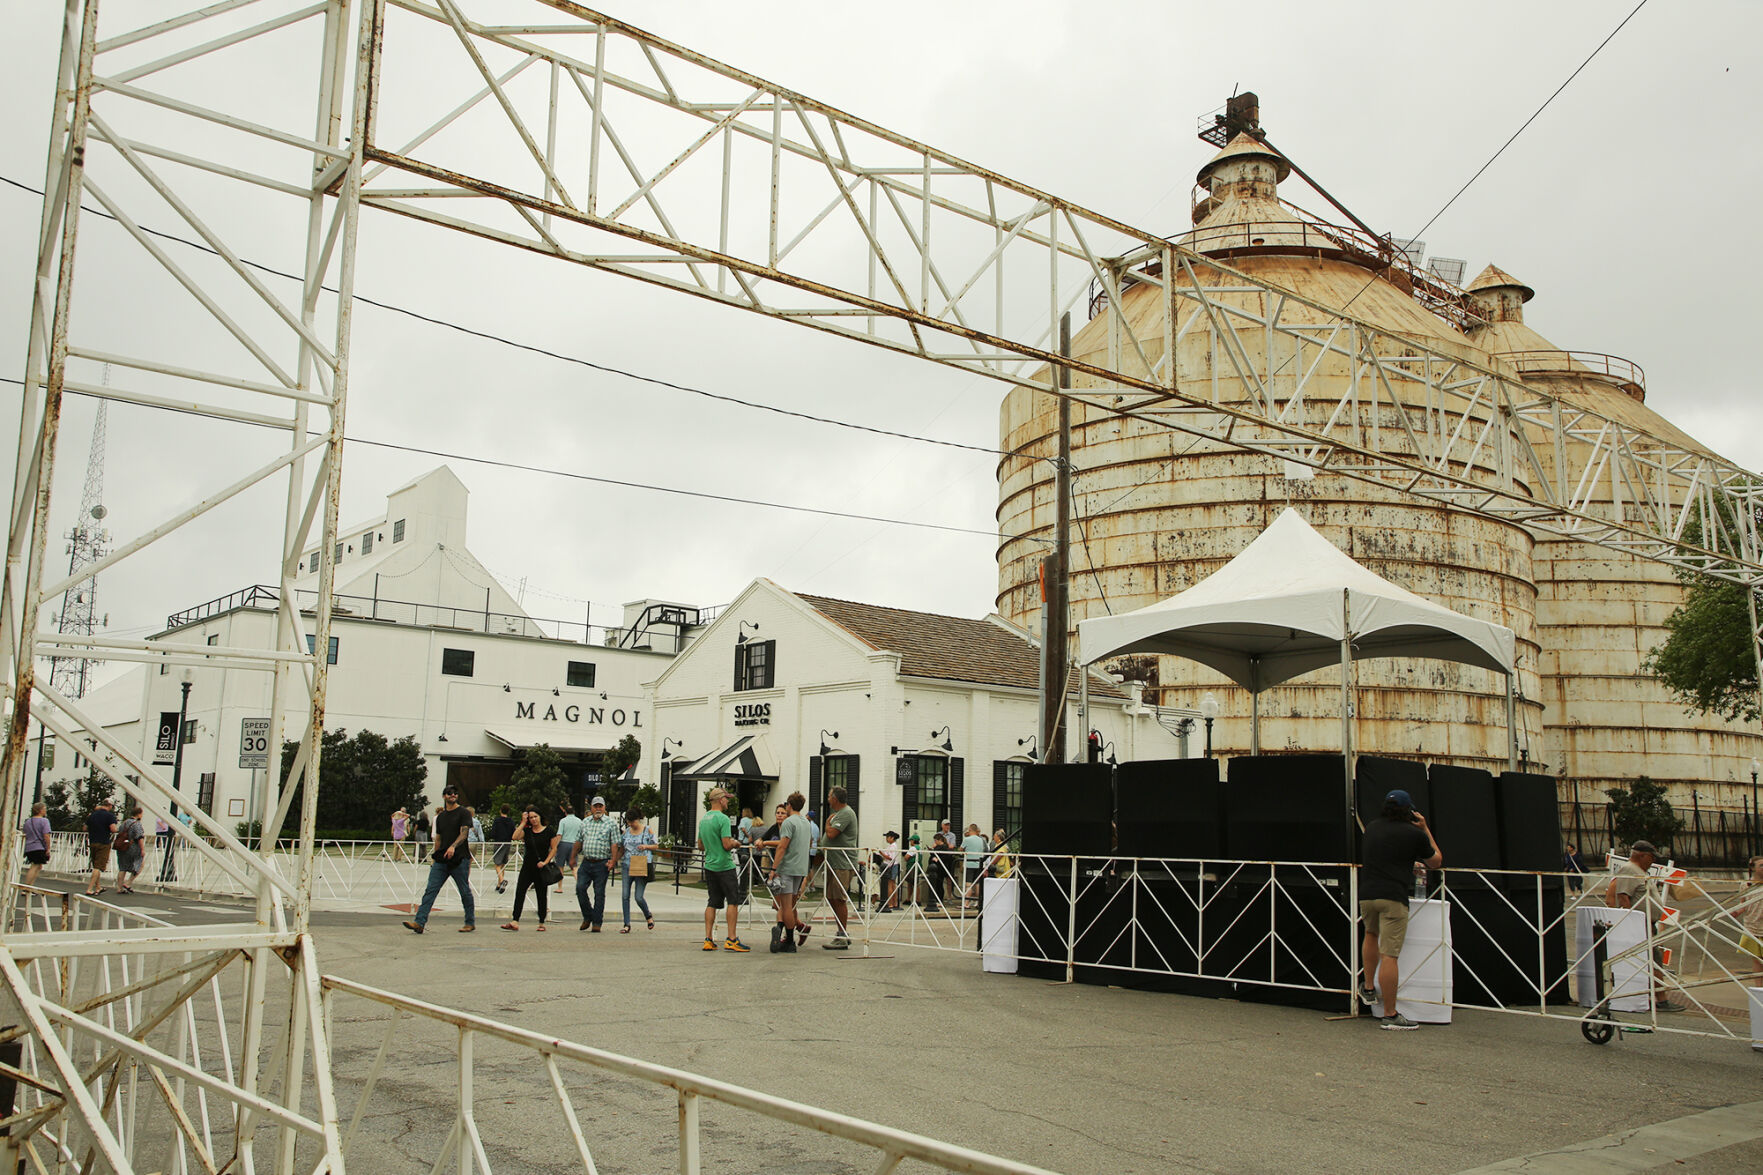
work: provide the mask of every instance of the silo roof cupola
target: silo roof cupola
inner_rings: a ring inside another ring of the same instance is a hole
[[[1196,177],[1196,184],[1210,189],[1218,196],[1217,184],[1239,182],[1265,174],[1269,183],[1276,184],[1285,180],[1290,173],[1290,165],[1281,154],[1245,132],[1240,133],[1200,169]],[[1245,166],[1252,161],[1264,166]]]
[[[1535,290],[1490,263],[1467,288],[1468,299],[1474,312],[1486,322],[1523,322],[1523,304],[1535,297]]]

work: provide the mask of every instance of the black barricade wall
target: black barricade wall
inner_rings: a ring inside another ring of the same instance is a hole
[[[1568,957],[1563,912],[1563,895],[1559,889],[1538,891],[1533,878],[1528,886],[1474,889],[1452,893],[1453,997],[1456,1002],[1481,1006],[1537,1007],[1539,985],[1552,1005],[1572,1003],[1567,988]]]
[[[1232,986],[1231,996],[1245,1000],[1341,1011],[1343,996],[1299,989],[1321,985],[1346,990],[1352,985],[1347,965],[1350,929],[1342,910],[1348,894],[1346,869],[1304,871],[1288,867],[1278,870],[1278,886],[1270,885],[1268,868],[1247,865],[1212,890],[1204,915],[1205,953],[1203,975]],[[1297,985],[1289,988],[1265,985],[1269,983]]]
[[[1337,755],[1243,756],[1230,760],[1225,800],[1227,857],[1246,860],[1341,862],[1351,860],[1353,847],[1348,837],[1343,758]]]
[[[1030,764],[1024,771],[1021,850],[1025,854],[1108,856],[1111,850],[1114,801],[1110,767],[1105,764]]]
[[[1367,824],[1380,816],[1385,797],[1390,790],[1401,789],[1408,792],[1416,810],[1432,818],[1431,795],[1426,765],[1420,762],[1362,755],[1356,759],[1355,775],[1357,811],[1361,824]]]
[[[1497,787],[1503,867],[1508,869],[1558,873],[1562,867],[1563,848],[1556,783],[1551,776],[1509,772],[1498,776]],[[1550,879],[1559,887],[1560,879]]]
[[[1121,763],[1115,771],[1119,855],[1125,857],[1218,859],[1224,855],[1223,798],[1216,758]]]
[[[1479,876],[1454,871],[1502,868],[1497,799],[1493,776],[1485,770],[1435,764],[1429,768],[1432,811],[1423,810],[1443,855],[1444,866],[1453,889],[1468,889],[1490,884]]]

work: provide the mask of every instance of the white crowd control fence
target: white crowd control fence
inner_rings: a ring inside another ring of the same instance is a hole
[[[1113,982],[1192,981],[1165,985],[1211,994],[1286,991],[1338,998],[1342,1012],[1353,1008],[1360,964],[1357,869],[1349,863],[1010,855],[1008,885],[969,872],[962,853],[924,854],[889,886],[864,848],[847,905],[847,932],[857,957],[908,947],[966,953],[1046,978],[1117,977]],[[1403,1005],[1433,1019],[1445,1009],[1474,1008],[1582,1021],[1588,1038],[1607,1040],[1621,1026],[1749,1041],[1763,1034],[1763,988],[1755,987],[1759,962],[1740,948],[1746,892],[1736,881],[1692,883],[1679,907],[1631,915],[1605,910],[1603,876],[1447,868],[1435,874],[1403,959]],[[323,841],[315,854],[313,892],[317,900],[404,910],[419,902],[430,871],[417,846],[386,841]],[[195,853],[175,854],[169,869],[155,844],[138,884],[221,895],[238,893],[237,882]],[[762,950],[775,915],[766,882],[768,857],[742,853],[743,937]],[[497,894],[491,844],[473,844],[470,877],[481,920],[499,916],[511,906],[521,855],[517,844],[509,858],[507,893]],[[701,891],[701,853],[659,853],[649,881],[649,894]],[[836,930],[828,894],[831,875],[823,862],[816,866],[798,906],[818,945]],[[89,868],[84,835],[55,834],[50,868],[76,874]],[[562,895],[550,894],[555,916],[574,917],[574,877],[564,878]],[[448,882],[435,901],[438,916],[457,913],[458,897]],[[614,870],[605,886],[610,918],[619,909],[621,876]],[[1004,905],[987,907],[987,892],[1002,893]]]
[[[671,1124],[677,1160],[667,1166],[685,1175],[698,1175],[706,1159],[706,1110],[719,1106],[756,1116],[753,1127],[774,1139],[780,1129],[816,1133],[867,1156],[863,1169],[886,1175],[910,1161],[917,1168],[985,1175],[1046,1175],[1042,1168],[993,1157],[925,1137],[708,1078],[565,1041],[335,977],[323,979],[326,1019],[334,1026],[365,1002],[387,1012],[378,1050],[363,1073],[352,1072],[340,1057],[336,1074],[346,1116],[344,1151],[352,1163],[377,1153],[357,1137],[362,1123],[386,1101],[389,1062],[397,1071],[397,1084],[406,1095],[410,1078],[404,1067],[415,1047],[430,1058],[450,1057],[457,1096],[452,1118],[430,1115],[429,1141],[400,1140],[438,1171],[455,1164],[461,1175],[530,1170],[530,1158],[509,1147],[509,1139],[542,1146],[550,1159],[572,1150],[581,1171],[594,1175],[605,1162],[608,1170],[660,1169],[653,1140]],[[493,1071],[500,1086],[511,1070],[549,1079],[549,1112],[539,1113],[523,1094],[517,1114],[475,1096],[479,1071]],[[639,1122],[608,1137],[609,1105],[623,1117],[634,1110]],[[718,1119],[714,1137],[725,1140],[741,1124]],[[555,1137],[568,1138],[568,1149],[554,1145]],[[584,1131],[584,1112],[597,1129]]]

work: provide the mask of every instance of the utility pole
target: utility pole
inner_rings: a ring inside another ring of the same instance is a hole
[[[1071,399],[1062,393],[1058,398],[1059,431],[1055,481],[1056,515],[1053,551],[1041,564],[1044,607],[1040,739],[1043,763],[1066,763],[1065,699],[1069,683],[1069,601],[1070,453]],[[1070,359],[1070,314],[1063,314],[1060,325],[1060,355]],[[1070,367],[1062,362],[1057,369],[1057,386],[1062,392],[1070,390]]]

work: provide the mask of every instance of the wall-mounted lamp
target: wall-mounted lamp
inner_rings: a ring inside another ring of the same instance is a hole
[[[668,744],[672,744],[673,747],[683,751],[683,743],[679,740],[668,738],[664,738],[660,758],[666,760],[672,757],[676,757],[673,752],[668,749]]]
[[[954,749],[952,743],[951,728],[947,725],[939,730],[933,730],[929,736],[933,744],[948,753],[952,753]],[[942,742],[938,743],[937,739],[939,734],[943,736]]]
[[[551,691],[552,696],[556,697],[560,695],[560,691],[558,688],[554,687]]]
[[[738,622],[736,643],[738,647],[747,643],[749,639],[746,634],[746,630],[750,628],[755,632],[759,631],[759,626],[757,622]]]
[[[598,696],[603,701],[608,700],[608,696],[607,691],[601,690]]]
[[[1202,700],[1198,708],[1205,725],[1206,735],[1205,756],[1209,758],[1213,755],[1212,733],[1214,723],[1220,712],[1220,704],[1213,693],[1208,692]]]
[[[511,692],[511,685],[505,682],[502,688],[505,693]]]
[[[442,743],[449,741],[444,731],[438,735],[437,741]]]
[[[827,741],[828,734],[835,742],[840,736],[838,731],[829,731],[823,728],[820,732],[820,740],[819,753],[822,757],[826,756],[830,753],[831,749]]]
[[[1032,734],[1026,737],[1018,739],[1019,748],[1025,746],[1029,747],[1023,754],[1032,761],[1038,761],[1039,757],[1038,748],[1038,734]]]

